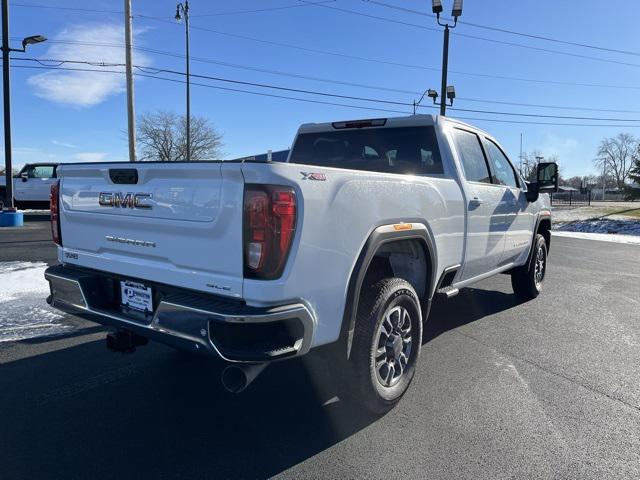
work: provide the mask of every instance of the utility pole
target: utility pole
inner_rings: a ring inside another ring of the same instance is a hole
[[[135,120],[134,97],[134,85],[132,67],[132,27],[131,0],[124,0],[125,24],[125,46],[126,68],[127,111],[128,121],[128,133],[129,155],[129,162],[136,162],[136,143]]]
[[[185,22],[186,46],[186,160],[190,162],[191,156],[190,157],[191,150],[191,138],[190,125],[191,121],[190,108],[190,53],[189,30],[189,0],[184,0],[186,1],[177,5],[175,18],[179,22],[184,16]]]
[[[6,197],[6,205],[8,209],[14,210],[13,191],[12,158],[11,131],[10,92],[10,71],[9,56],[11,50],[9,46],[9,23],[8,0],[2,0],[2,51],[3,59],[2,63],[3,75],[3,91],[4,113],[4,145],[5,159]]]
[[[11,48],[9,44],[9,9],[8,0],[2,0],[1,15],[2,13],[2,45],[1,49],[2,53],[3,89],[4,117],[4,137],[6,192],[6,206],[10,211],[14,211],[12,161],[11,126],[10,91],[10,52],[25,52],[27,46],[47,41],[45,37],[41,35],[37,35],[26,37],[22,40],[22,49],[17,49]]]
[[[521,176],[522,174],[523,154],[523,134],[521,131],[520,138],[520,154],[519,158],[520,160],[519,164],[520,162],[519,168]]]

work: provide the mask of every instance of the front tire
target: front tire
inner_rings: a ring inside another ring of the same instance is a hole
[[[351,398],[376,414],[385,413],[398,403],[413,379],[422,344],[422,318],[419,300],[411,284],[401,278],[386,278],[366,288],[361,292],[349,366],[348,393]]]
[[[534,242],[532,256],[528,264],[515,270],[511,275],[511,281],[514,292],[519,298],[526,299],[533,299],[537,297],[541,291],[544,278],[546,274],[547,266],[547,256],[548,252],[545,239],[542,234],[537,234]]]

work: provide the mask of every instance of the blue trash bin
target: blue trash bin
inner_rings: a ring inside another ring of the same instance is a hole
[[[18,227],[23,226],[24,221],[23,212],[0,211],[0,227]]]

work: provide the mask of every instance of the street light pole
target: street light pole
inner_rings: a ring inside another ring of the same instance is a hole
[[[0,50],[2,51],[3,91],[4,115],[4,147],[5,151],[6,205],[9,210],[14,211],[12,164],[11,125],[10,92],[10,53],[14,51],[17,52],[25,52],[28,45],[44,42],[46,38],[40,35],[37,35],[24,38],[22,42],[22,49],[16,49],[10,48],[9,41],[9,9],[8,0],[2,0],[2,46]]]
[[[185,0],[185,2],[177,4],[176,14],[175,19],[180,21],[184,15],[185,23],[186,47],[186,160],[190,162],[191,156],[191,133],[190,125],[191,121],[190,108],[190,63],[189,12],[189,1]]]
[[[9,23],[8,0],[2,0],[2,51],[3,59],[2,63],[3,75],[3,90],[4,112],[4,149],[5,153],[6,205],[10,210],[14,210],[13,191],[12,156],[10,113],[10,74],[9,55],[11,50],[9,46]]]
[[[450,29],[455,28],[457,24],[458,17],[462,15],[462,8],[463,0],[454,0],[453,11],[452,9],[453,25],[446,22],[441,22],[440,16],[443,11],[442,0],[432,0],[432,11],[436,16],[438,25],[444,27],[443,51],[442,64],[442,73],[440,97],[440,116],[446,116],[446,98],[452,101],[455,97],[455,89],[451,86],[447,86],[448,65],[449,47]]]
[[[443,48],[442,69],[441,92],[440,113],[441,117],[446,115],[446,100],[445,102],[447,83],[448,62],[449,40],[450,32],[449,25],[445,23],[444,37]]]

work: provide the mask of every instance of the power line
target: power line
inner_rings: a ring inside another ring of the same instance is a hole
[[[59,6],[36,4],[12,3],[11,7],[32,8],[51,9],[56,10],[69,11],[73,11],[85,13],[100,13],[119,14],[123,14],[123,11],[111,10],[106,10],[94,9],[71,7]]]
[[[387,22],[433,31],[440,31],[434,28],[356,11],[324,4],[332,0],[313,2],[305,0],[299,0],[305,2],[300,5],[291,5],[284,7],[273,7],[269,9],[261,9],[213,14],[193,15],[197,16],[213,16],[229,14],[249,13],[302,6],[317,6]],[[459,32],[453,34],[460,37],[549,53],[639,68],[640,64],[632,63],[556,50],[472,35]],[[473,27],[480,28],[545,40],[618,53],[640,56],[640,53],[613,49],[565,41],[498,28],[485,26],[468,22],[459,22]],[[12,6],[30,8],[43,8],[68,11],[74,11],[84,13],[99,13],[122,14],[122,11],[112,10],[105,10],[32,4],[25,4],[19,3]],[[362,0],[376,4],[427,16],[432,16],[418,11],[367,0]],[[135,15],[140,18],[171,23],[175,23],[163,17],[158,17],[143,15]],[[400,66],[410,66],[405,64],[399,64],[395,62],[379,62]],[[201,27],[192,26],[192,28],[207,31],[212,31]],[[233,35],[223,32],[213,31],[222,35]],[[262,40],[263,43],[270,43],[277,44],[277,42],[270,42]]]
[[[326,83],[404,94],[418,96],[422,92],[359,83],[306,75],[283,71],[227,62],[208,58],[191,56],[191,60],[198,62],[257,72]],[[480,99],[465,97],[458,97],[459,100],[478,103],[506,105],[550,109],[586,111],[617,113],[640,113],[640,110],[632,110],[565,106],[502,101],[498,100]],[[133,47],[136,50],[170,57],[181,58],[185,58],[184,54],[170,52],[154,49],[142,47]],[[90,43],[90,45],[124,48],[124,44]],[[60,42],[86,45],[89,43],[83,42],[70,42],[62,41]]]
[[[519,36],[556,43],[614,53],[636,56],[640,56],[640,52],[631,51],[559,39],[551,37],[515,31],[499,27],[485,25],[464,21],[458,20],[458,23],[476,28]],[[335,2],[335,0],[322,0],[317,2],[308,2],[290,5],[249,10],[242,10],[204,14],[195,14],[191,17],[210,17],[236,15],[250,13],[255,13],[289,9],[306,6],[318,5]],[[74,11],[82,13],[99,13],[124,14],[119,10],[107,10],[37,4],[36,4],[13,3],[12,7],[49,9],[67,11]],[[428,17],[435,18],[435,15],[417,10],[390,4],[374,0],[361,0],[361,1],[396,10]],[[391,19],[369,15],[351,10],[341,9],[350,13],[363,15],[380,20],[398,22]],[[423,28],[423,26],[404,22],[407,25],[415,27]],[[147,18],[165,19],[161,17],[149,17]]]
[[[407,115],[406,111],[379,108],[366,106],[346,104],[279,95],[262,92],[257,92],[248,90],[224,87],[196,82],[191,82],[193,85],[227,91],[243,93],[260,96],[298,101],[302,102],[368,110],[402,114]],[[640,125],[615,124],[571,123],[522,121],[513,120],[493,119],[469,117],[454,117],[463,120],[468,120],[485,121],[512,124],[526,124],[545,125],[568,126],[595,127],[636,128],[640,128]],[[90,72],[100,72],[116,74],[124,74],[124,71],[116,70],[99,70],[84,68],[77,68],[46,66],[14,65],[10,68],[56,70]],[[162,77],[152,74],[138,73],[137,76],[177,83],[185,83],[184,80]]]
[[[331,56],[344,58],[348,59],[402,67],[416,69],[438,71],[440,69],[433,67],[428,67],[397,62],[379,59],[375,59],[354,55],[318,49],[280,42],[262,39],[239,34],[226,32],[198,26],[193,24],[189,26],[195,30],[203,31],[227,37],[236,38],[279,47],[293,49],[309,53],[321,54]],[[147,15],[138,15],[139,18],[150,19],[156,21],[161,21],[167,23],[173,24],[175,23],[162,18],[146,16]]]
[[[293,100],[308,103],[337,106],[381,112],[407,114],[405,111],[379,108],[375,107],[346,104],[294,97],[240,89],[224,87],[196,82],[191,81],[192,85],[226,91],[242,93],[273,98]],[[76,68],[47,66],[13,65],[10,68],[35,69],[54,70],[107,73],[124,75],[124,71],[114,70],[99,70],[84,68]],[[177,79],[162,77],[153,74],[137,73],[136,76],[183,84],[187,81]]]
[[[429,67],[421,65],[403,63],[380,59],[353,55],[301,46],[287,43],[268,40],[196,26],[192,24],[190,28],[232,38],[237,38],[248,41],[317,54],[338,57],[372,63],[395,66],[405,68],[439,72],[441,68]],[[640,90],[640,86],[634,85],[622,85],[594,83],[541,79],[509,76],[508,75],[486,74],[474,72],[470,72],[450,69],[449,73],[460,75],[483,78],[487,78],[528,83],[545,84],[568,86],[576,86],[588,88],[606,88],[630,90]],[[142,15],[138,15],[139,18],[150,19],[156,21],[160,21],[171,24],[176,23],[161,18]]]
[[[604,127],[627,128],[640,128],[640,125],[612,124],[599,124],[577,123],[544,122],[511,120],[493,119],[474,117],[457,117],[451,117],[454,119],[477,121],[483,121],[497,123],[519,124],[534,125],[561,126],[590,127]]]
[[[280,71],[276,70],[238,64],[200,57],[192,57],[193,61],[224,66],[228,67],[302,79],[383,91],[415,95],[420,95],[420,92],[357,83]],[[612,88],[617,89],[640,90],[640,86],[626,85],[611,85],[595,83],[585,83],[535,79],[486,74],[474,72],[465,72],[451,69],[451,73],[462,75],[485,78],[492,78],[510,81],[516,81],[567,86],[577,86],[591,88]],[[539,108],[592,111],[597,112],[630,113],[640,113],[640,111],[634,110],[575,107],[509,102],[496,100],[487,100],[461,97],[459,99],[472,102],[491,103],[518,106],[525,106]],[[68,40],[50,40],[51,43],[100,46],[119,48],[124,48],[124,44],[97,42],[88,42]],[[134,47],[135,50],[178,58],[184,58],[184,54],[173,53],[160,50],[142,47]],[[412,65],[416,68],[422,68],[436,71],[440,69]],[[355,57],[372,62],[385,62],[382,60],[370,59]]]
[[[200,74],[190,73],[191,77],[241,85],[254,87],[271,89],[290,92],[351,100],[362,101],[392,105],[404,106],[409,107],[409,103],[376,98],[372,98],[339,94],[309,90],[256,82],[252,82]],[[36,62],[43,66],[47,66],[58,67],[64,64],[83,64],[98,67],[122,67],[126,65],[119,63],[113,63],[95,62],[74,60],[42,59],[20,57],[12,58],[15,61],[27,61]],[[170,73],[168,74],[186,76],[186,73],[171,69],[146,67],[137,65],[132,66],[145,74]]]
[[[207,75],[191,73],[191,77],[260,88],[327,97],[376,103],[409,107],[413,105],[409,103],[384,99],[347,95],[296,88],[257,82],[252,82]],[[539,114],[471,109],[452,107],[452,110],[463,112],[534,118],[575,120],[630,122],[640,122],[640,119],[608,118]],[[42,65],[49,63],[55,63],[54,67],[64,64],[82,64],[99,67],[117,67],[124,66],[124,64],[72,60],[27,58],[19,57],[14,60],[36,62]],[[135,65],[133,67],[144,73],[166,73],[184,76],[185,73],[177,70],[162,68],[154,68]],[[436,108],[430,105],[420,105],[419,108]]]
[[[624,113],[640,113],[640,110],[609,109],[601,108],[567,106],[551,105],[531,103],[513,102],[504,101],[492,99],[480,99],[465,97],[456,97],[456,100],[461,100],[471,102],[495,104],[515,106],[523,106],[527,107],[551,109],[570,110],[601,112]]]
[[[564,40],[546,36],[538,35],[515,31],[499,27],[485,25],[464,21],[458,20],[458,24],[462,24],[476,28],[510,34],[538,40],[542,40],[555,43],[609,52],[636,56],[640,56],[640,52],[629,51],[583,43]],[[436,16],[432,14],[408,8],[390,4],[375,0],[361,0],[361,1],[377,5],[396,10],[428,17],[435,18]]]
[[[592,60],[596,61],[640,68],[640,64],[637,64],[574,53],[522,44],[514,42],[493,39],[457,32],[451,32],[458,37],[466,38],[515,47],[573,57]],[[393,19],[365,13],[358,11],[322,4],[314,4],[315,6],[378,20],[390,23],[399,24],[425,30],[440,32],[440,29]],[[306,0],[299,0],[309,4]]]
[[[191,60],[197,62],[218,65],[238,69],[307,80],[333,84],[411,95],[421,95],[421,92],[409,90],[379,86],[306,75],[295,73],[271,69],[267,69],[255,66],[232,63],[203,57],[192,56]],[[617,113],[640,113],[640,110],[632,110],[565,106],[502,101],[498,100],[480,99],[465,97],[458,97],[458,100],[479,103],[508,105],[513,106],[521,106],[537,108]],[[170,57],[181,58],[185,58],[184,54],[170,52],[154,49],[142,47],[132,47],[136,50]],[[124,48],[123,44],[95,43],[64,41],[57,41],[63,43],[102,46]]]
[[[316,2],[309,4],[303,4],[299,3],[295,4],[282,6],[248,10],[240,10],[227,12],[223,12],[204,14],[193,14],[192,17],[210,17],[227,16],[243,14],[268,12],[273,11],[289,9],[313,5],[315,3],[330,3],[336,0],[321,0],[323,1]]]
[[[336,0],[321,0],[321,1],[305,4],[298,3],[296,4],[282,6],[248,10],[240,10],[234,11],[203,14],[193,14],[192,17],[209,17],[226,16],[274,11],[310,6],[316,3],[330,3]],[[81,13],[100,13],[121,14],[125,13],[123,11],[82,8],[39,4],[13,3],[11,7],[48,9],[66,11],[73,11]]]

